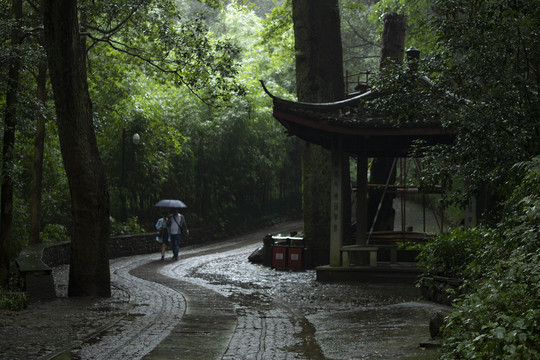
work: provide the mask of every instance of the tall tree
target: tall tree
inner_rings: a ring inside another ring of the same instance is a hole
[[[22,17],[22,0],[12,0],[11,18],[14,22],[11,35],[11,58],[8,73],[8,87],[6,99],[6,107],[3,136],[1,175],[2,182],[1,189],[0,212],[1,221],[0,234],[0,286],[6,285],[9,278],[9,264],[10,246],[13,234],[13,201],[14,185],[12,173],[14,167],[13,162],[14,156],[15,134],[17,119],[18,93],[19,89],[21,62],[20,57],[17,51],[22,36],[19,22]]]
[[[29,244],[35,244],[40,243],[41,213],[42,192],[43,174],[44,144],[45,138],[45,129],[46,119],[45,114],[39,114],[38,116],[34,141],[33,179],[31,188],[30,235]],[[45,108],[46,104],[47,63],[45,58],[39,65],[38,73],[36,78],[37,84],[37,99],[42,103]]]
[[[302,0],[292,0],[296,55],[296,75],[298,100],[304,102],[328,102],[344,99],[344,90],[339,5],[337,0],[318,1]],[[330,153],[319,146],[303,142],[301,146],[302,166],[304,234],[309,243],[312,265],[328,263],[329,234],[330,226]]]
[[[380,44],[376,39],[376,31],[380,21],[372,22],[368,20],[368,17],[373,10],[378,0],[341,0],[340,4],[341,8],[342,37],[343,49],[343,58],[344,68],[351,74],[357,73],[361,71],[370,71],[375,72],[378,68],[378,61],[380,57]],[[347,91],[353,91],[352,85]]]
[[[386,66],[393,64],[401,64],[403,60],[405,41],[405,33],[407,21],[406,17],[401,14],[390,13],[386,15],[384,19],[384,30],[382,36],[382,45],[380,63],[383,72]],[[390,231],[394,230],[395,211],[393,205],[394,194],[390,194],[383,190],[374,190],[370,192],[368,202],[368,226],[376,231]],[[371,167],[371,172],[370,183],[379,185],[388,183],[389,185],[395,184],[396,174],[396,168],[393,158],[374,158]]]
[[[45,39],[51,82],[53,87],[62,155],[70,186],[73,226],[70,260],[70,273],[68,291],[68,296],[110,296],[109,251],[109,196],[106,178],[99,154],[93,125],[92,106],[88,90],[86,66],[86,56],[85,37],[80,35],[76,0],[51,0],[44,2],[43,17]]]

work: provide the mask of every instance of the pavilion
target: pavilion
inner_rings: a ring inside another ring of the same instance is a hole
[[[331,151],[331,194],[330,265],[317,268],[317,277],[322,280],[349,279],[351,273],[360,269],[348,267],[348,252],[343,245],[343,203],[346,199],[343,194],[342,179],[343,154],[356,155],[358,163],[357,186],[357,232],[355,250],[370,252],[371,259],[370,265],[371,271],[379,267],[373,262],[373,255],[378,248],[367,243],[368,226],[367,221],[368,169],[368,158],[378,157],[399,158],[408,157],[412,146],[420,140],[424,145],[447,144],[453,142],[453,135],[451,131],[444,129],[438,119],[427,119],[396,123],[393,119],[386,118],[371,111],[364,106],[365,101],[381,95],[369,91],[341,101],[326,103],[306,103],[291,101],[279,98],[270,93],[263,84],[263,88],[273,100],[273,115],[286,129],[287,133],[310,143],[316,144]],[[420,78],[424,85],[429,83],[428,78]],[[404,270],[400,269],[397,273],[403,274]],[[395,266],[392,271],[396,272]]]

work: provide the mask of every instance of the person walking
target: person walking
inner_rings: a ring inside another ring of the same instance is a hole
[[[163,262],[165,255],[165,253],[167,245],[170,241],[169,237],[169,233],[167,228],[167,224],[168,214],[165,212],[162,217],[157,220],[155,227],[158,232],[156,237],[156,241],[161,244],[161,259]]]
[[[177,260],[178,256],[179,248],[182,235],[189,235],[189,231],[184,217],[183,215],[179,213],[179,209],[175,209],[174,214],[170,216],[167,222],[167,225],[170,236],[173,253],[173,260]]]

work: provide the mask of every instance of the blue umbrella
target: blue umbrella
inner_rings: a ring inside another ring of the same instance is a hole
[[[182,201],[178,200],[168,199],[164,199],[166,200],[160,200],[157,204],[156,202],[155,207],[178,208],[187,208],[187,206]]]

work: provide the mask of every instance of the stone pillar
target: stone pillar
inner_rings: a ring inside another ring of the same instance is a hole
[[[342,169],[344,165],[343,162],[343,149],[341,139],[336,139],[333,144],[331,156],[331,196],[330,203],[331,207],[330,211],[331,215],[330,244],[330,266],[335,267],[341,266],[341,248],[343,241],[343,226],[344,222],[343,215],[343,183],[342,179],[343,175]]]

